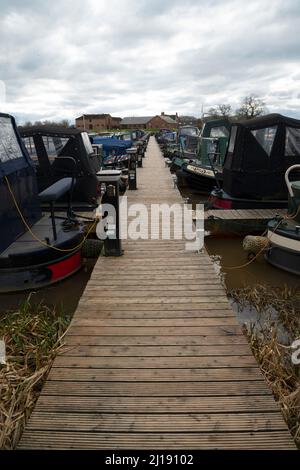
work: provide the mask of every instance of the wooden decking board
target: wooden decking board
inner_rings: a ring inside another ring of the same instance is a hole
[[[172,368],[164,369],[106,369],[95,369],[77,368],[73,370],[71,375],[69,369],[56,367],[51,369],[47,380],[66,381],[75,381],[80,382],[84,381],[107,382],[121,382],[123,383],[132,382],[136,383],[141,381],[154,382],[165,382],[169,383],[174,382],[205,382],[218,381],[223,383],[225,381],[247,381],[245,380],[261,381],[262,377],[257,367],[244,367],[233,368],[213,368],[209,369],[205,368],[181,369]]]
[[[84,336],[68,335],[66,336],[65,345],[75,345],[82,346],[86,345],[95,346],[174,346],[182,346],[189,347],[187,346],[208,345],[212,346],[225,345],[236,345],[247,344],[246,338],[241,334],[228,336],[230,335],[209,336],[205,335],[189,336],[156,336],[132,336],[134,335],[126,336]]]
[[[274,218],[277,214],[282,215],[286,214],[286,210],[282,209],[250,209],[240,210],[236,209],[232,210],[222,209],[217,209],[215,210],[209,210],[205,212],[205,219],[212,217],[227,220],[249,220],[269,219]]]
[[[123,240],[124,256],[117,258],[99,258],[65,338],[65,345],[55,360],[34,411],[19,444],[21,449],[209,449],[283,449],[294,448],[294,444],[272,395],[262,376],[228,301],[214,265],[206,254],[185,251],[185,241],[176,239],[181,231],[174,229],[170,240]],[[164,162],[155,140],[151,137],[143,164],[138,170],[138,191],[127,191],[128,204],[143,203],[149,208],[154,204],[178,204],[183,208],[183,201]],[[244,211],[217,212],[225,217],[245,217]],[[250,217],[263,217],[267,214],[255,212]],[[157,221],[151,227],[158,229]],[[178,221],[177,214],[172,220]]]
[[[190,432],[192,428],[194,432],[212,432],[217,428],[219,432],[240,431],[268,431],[270,428],[270,420],[272,420],[274,431],[285,430],[285,425],[283,419],[277,412],[263,413],[257,413],[253,415],[247,413],[231,414],[215,414],[211,415],[203,414],[180,415],[166,414],[163,420],[160,414],[97,414],[83,413],[79,416],[74,413],[60,413],[34,412],[28,426],[29,429],[36,430],[73,431],[71,430],[90,432],[114,432],[117,426],[119,432],[171,432],[175,429],[179,429],[183,432]]]
[[[165,396],[188,396],[201,397],[205,396],[248,395],[268,395],[271,393],[263,380],[259,381],[248,381],[240,382],[236,381],[226,382],[222,382],[222,387],[219,382],[191,382],[187,383],[177,382],[157,382],[153,384],[148,382],[123,383],[103,382],[66,382],[48,381],[42,391],[43,395],[58,396],[62,395],[77,396],[85,396],[88,391],[88,396]]]
[[[278,431],[256,432],[218,432],[190,433],[174,432],[170,434],[166,433],[112,433],[106,432],[102,433],[72,432],[65,432],[39,431],[26,432],[18,448],[23,449],[33,448],[38,449],[73,449],[86,450],[91,449],[100,450],[115,449],[113,450],[130,449],[208,449],[255,449],[259,450],[272,449],[276,450],[295,449],[289,432],[285,430]]]
[[[110,346],[96,346],[92,345],[80,346],[71,345],[70,344],[63,348],[64,356],[92,356],[99,357],[97,356],[109,357],[113,355],[117,356],[134,357],[142,357],[169,356],[174,357],[181,356],[217,356],[221,355],[226,356],[249,355],[249,350],[248,345],[235,345],[234,352],[233,351],[232,345],[212,346],[153,346]]]
[[[230,396],[197,397],[186,396],[172,397],[159,397],[155,396],[149,397],[130,396],[130,397],[117,396],[111,397],[103,396],[99,397],[89,396],[66,396],[60,395],[59,399],[55,396],[41,394],[39,400],[39,411],[50,412],[54,411],[57,412],[87,412],[98,413],[102,412],[125,413],[172,413],[176,414],[185,413],[221,413],[225,410],[232,413],[241,412],[248,412],[250,413],[261,412],[267,409],[270,411],[277,411],[278,407],[270,395]]]
[[[167,369],[173,367],[180,369],[205,367],[208,368],[236,367],[249,366],[256,367],[255,361],[249,351],[249,355],[215,356],[166,357],[124,357],[120,356],[104,357],[83,356],[79,357],[60,355],[56,360],[53,367],[80,368],[84,367],[95,368],[130,368],[139,369],[146,368]]]

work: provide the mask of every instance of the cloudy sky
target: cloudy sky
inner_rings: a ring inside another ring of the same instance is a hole
[[[300,0],[146,0],[63,0],[52,2],[37,0],[0,0],[0,111],[13,113],[20,123],[27,120],[68,118],[71,122],[79,114],[108,112],[116,116],[157,114],[161,112],[200,115],[203,106],[204,112],[218,103],[228,103],[237,108],[243,96],[254,93],[264,100],[270,112],[280,112],[300,119]]]

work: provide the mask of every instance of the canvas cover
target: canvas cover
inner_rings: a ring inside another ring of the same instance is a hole
[[[224,179],[223,188],[225,192],[234,197],[256,198],[273,197],[286,197],[286,186],[284,182],[284,174],[287,168],[296,163],[300,163],[300,121],[277,114],[268,115],[245,121],[239,121],[232,124],[231,132],[224,165],[223,174]]]
[[[15,121],[13,117],[6,114],[0,113],[0,224],[1,228],[0,245],[0,253],[12,243],[15,239],[26,231],[26,228],[20,217],[15,205],[13,198],[14,197],[28,225],[32,226],[41,216],[41,212],[38,197],[35,171],[29,156],[17,129]],[[9,192],[11,188],[13,195]]]

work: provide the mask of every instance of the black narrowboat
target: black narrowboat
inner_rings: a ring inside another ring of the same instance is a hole
[[[76,210],[88,211],[93,210],[97,207],[100,193],[100,185],[97,178],[97,172],[101,169],[102,159],[101,148],[94,149],[87,133],[78,129],[43,125],[20,129],[27,149],[36,167],[38,190],[42,191],[49,186],[64,177],[70,177],[74,174],[76,181],[74,188],[73,199],[73,208]],[[56,209],[60,209],[65,210],[67,200],[65,197],[65,201],[57,204]]]
[[[287,190],[284,180],[285,171],[292,165],[300,163],[300,121],[295,119],[276,114],[270,114],[249,120],[236,122],[232,124],[229,143],[226,154],[223,170],[223,188],[213,190],[210,197],[210,202],[213,207],[222,209],[281,208],[287,207]]]
[[[79,270],[82,264],[81,245],[84,239],[83,227],[71,217],[71,199],[69,199],[67,217],[57,217],[54,212],[54,206],[57,200],[67,194],[71,195],[75,180],[70,177],[59,180],[39,194],[38,189],[35,168],[18,131],[14,118],[7,114],[0,114],[0,221],[1,225],[0,246],[0,292],[6,292],[39,288],[62,280]],[[50,207],[48,215],[43,215],[41,208],[42,202]]]

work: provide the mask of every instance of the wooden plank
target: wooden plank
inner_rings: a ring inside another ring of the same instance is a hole
[[[75,410],[79,413],[83,412],[102,413],[106,412],[111,413],[194,413],[221,413],[225,410],[228,412],[249,412],[278,411],[278,406],[269,395],[245,396],[226,396],[201,397],[200,401],[198,397],[185,396],[185,397],[152,397],[141,397],[137,396],[131,397],[111,397],[103,396],[99,397],[83,396],[60,396],[58,401],[57,396],[43,395],[39,396],[39,411],[46,412],[72,412]]]
[[[133,319],[155,319],[162,318],[160,319],[191,318],[224,318],[236,317],[231,310],[231,312],[224,309],[199,310],[176,310],[172,311],[150,310],[135,310],[107,309],[104,311],[97,307],[86,310],[82,307],[79,307],[76,316],[73,318],[89,318],[87,319],[99,318],[100,314],[102,319],[108,318],[117,319],[126,319],[124,318]]]
[[[87,367],[92,368],[141,368],[160,368],[164,369],[173,367],[178,369],[191,368],[198,368],[202,367],[211,368],[234,367],[255,367],[256,363],[249,351],[249,355],[236,355],[220,357],[214,356],[167,357],[123,357],[119,356],[105,357],[75,357],[62,355],[58,356],[52,367],[83,368]]]
[[[271,393],[263,380],[259,381],[229,382],[209,382],[211,383],[203,382],[174,382],[170,383],[164,382],[156,382],[152,384],[148,382],[128,383],[100,382],[86,382],[48,381],[42,391],[43,395],[58,396],[95,396],[99,397],[104,396],[111,396],[115,397],[120,396],[159,396],[163,397],[172,396],[193,396],[197,397],[210,396],[224,396],[228,395],[232,396],[255,395],[270,395]]]
[[[229,336],[237,334],[240,334],[240,328],[238,325],[234,326],[219,326],[197,327],[164,327],[163,330],[158,327],[149,327],[145,328],[141,327],[83,327],[71,325],[68,331],[68,335],[80,335],[85,336],[94,335],[106,336],[104,335],[139,336],[158,336],[163,335],[170,336],[177,335],[181,336],[206,335],[219,336],[217,335]]]
[[[285,424],[282,417],[277,413],[272,412],[267,414],[263,413],[215,414],[210,415],[197,413],[189,414],[167,414],[163,415],[157,414],[95,414],[83,413],[79,415],[74,413],[60,413],[34,412],[29,423],[28,429],[33,430],[79,431],[92,432],[114,432],[117,427],[119,432],[174,432],[174,429],[180,430],[181,433],[190,432],[192,428],[194,432],[214,432],[217,428],[218,432],[249,431],[276,431],[285,430]]]
[[[191,336],[182,336],[178,335],[172,336],[161,335],[149,336],[144,335],[136,336],[132,335],[126,336],[117,335],[113,336],[105,335],[107,336],[96,336],[90,335],[84,336],[66,334],[63,342],[67,345],[74,345],[109,346],[187,346],[208,345],[212,346],[221,345],[232,345],[233,348],[236,345],[248,345],[247,341],[244,335],[229,335],[209,336],[205,335]]]
[[[104,382],[102,381],[115,382],[137,382],[141,381],[154,382],[159,382],[163,381],[170,383],[174,381],[183,383],[192,381],[195,382],[201,381],[206,382],[216,381],[220,382],[229,381],[250,381],[248,380],[258,381],[262,380],[262,376],[257,366],[247,367],[243,366],[234,368],[196,368],[176,369],[173,367],[166,369],[122,369],[118,368],[114,369],[100,369],[78,368],[73,369],[56,367],[52,368],[47,379],[50,380],[77,381],[75,382],[87,381]]]
[[[132,327],[136,328],[140,327],[144,328],[151,327],[198,327],[231,325],[236,326],[236,318],[232,317],[210,318],[200,318],[160,319],[99,319],[95,318],[91,319],[87,318],[77,317],[72,321],[72,326],[85,326],[102,327]]]
[[[100,307],[100,302],[86,305],[84,301],[83,301],[78,304],[78,311],[79,311],[85,308],[85,311],[118,311],[137,311],[139,312],[152,310],[153,311],[164,311],[168,312],[179,311],[185,312],[186,311],[197,311],[201,313],[210,310],[212,311],[217,310],[225,310],[228,306],[228,301],[224,302],[223,301],[213,302],[194,303],[192,304],[188,303],[172,304],[163,304],[163,309],[160,303],[134,304],[127,304],[123,302],[116,304],[109,303],[109,304],[102,301]],[[77,315],[75,313],[75,318]]]
[[[82,432],[65,432],[39,431],[29,431],[22,440],[19,447],[21,449],[68,449],[89,450],[146,449],[222,449],[226,450],[233,449],[251,449],[262,450],[267,449],[282,450],[295,449],[290,434],[286,431],[249,432],[219,433],[215,432],[211,433],[179,433],[174,432],[169,434],[165,433],[120,433],[116,432],[112,433]]]
[[[174,357],[193,356],[197,357],[206,356],[226,356],[249,355],[249,349],[248,345],[224,345],[220,346],[216,345],[202,346],[143,346],[139,345],[129,346],[108,346],[82,345],[78,346],[68,344],[63,348],[61,353],[65,356],[92,357],[112,357],[116,356],[129,357],[156,357],[154,356],[164,357],[169,356]]]
[[[104,296],[98,295],[100,296],[88,297],[83,296],[80,301],[80,303],[84,303],[86,306],[95,304],[98,305],[101,303],[107,305],[114,305],[117,307],[118,305],[123,306],[121,305],[141,304],[145,305],[150,304],[158,304],[162,305],[169,304],[173,304],[175,300],[179,304],[208,303],[218,301],[226,303],[227,299],[225,295],[213,296],[208,295],[204,296],[199,295],[197,296],[185,297],[181,296],[175,299],[166,295],[158,297],[143,297],[143,296],[132,298],[117,296],[112,297],[108,295]]]
[[[83,295],[83,300],[88,301],[102,299],[106,299],[118,302],[120,298],[124,298],[131,303],[131,299],[134,298],[138,299],[144,297],[148,299],[169,298],[174,302],[174,298],[180,297],[180,299],[190,300],[189,294],[195,298],[195,295],[201,296],[206,302],[207,297],[219,298],[220,296],[225,301],[227,300],[225,292],[222,288],[200,289],[192,292],[192,294],[188,291],[176,290],[175,285],[172,290],[165,290],[164,288],[153,290],[128,288],[126,289],[98,289],[86,290]]]
[[[165,285],[160,281],[146,281],[142,279],[136,280],[125,279],[123,283],[122,281],[117,282],[111,281],[105,285],[100,285],[89,283],[85,290],[84,295],[88,294],[92,294],[99,291],[103,293],[107,292],[126,291],[130,291],[132,288],[135,291],[145,291],[149,292],[153,291],[157,292],[161,290],[168,292],[172,295],[174,291],[188,292],[193,291],[222,291],[224,295],[224,289],[220,285],[219,280],[209,280],[204,284],[190,284],[190,282],[183,284],[176,284],[176,281],[169,281],[169,285]]]

